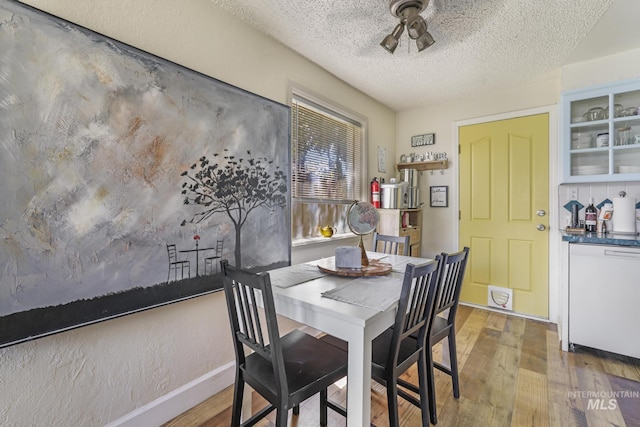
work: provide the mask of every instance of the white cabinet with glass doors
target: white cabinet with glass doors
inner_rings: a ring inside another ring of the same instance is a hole
[[[640,181],[640,79],[586,89],[569,91],[562,94],[562,100],[560,154],[560,182],[567,183],[621,181]]]

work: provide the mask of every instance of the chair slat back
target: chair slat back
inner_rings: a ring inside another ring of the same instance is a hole
[[[219,258],[222,256],[224,240],[217,240],[216,245],[216,251],[215,256]]]
[[[401,255],[408,256],[409,252],[409,246],[410,236],[399,236],[385,235],[374,232],[373,239],[373,251],[378,252],[397,255],[399,254],[399,250],[401,243],[403,246],[403,251]]]
[[[470,248],[466,247],[463,250],[452,254],[441,254],[447,258],[443,265],[441,290],[437,297],[435,307],[435,313],[438,314],[445,310],[457,307],[466,268]],[[455,316],[455,310],[451,310],[450,315],[451,318],[451,311],[454,311],[453,316]]]
[[[442,256],[437,256],[435,260],[421,265],[407,264],[404,276],[400,299],[396,316],[390,354],[387,367],[396,366],[402,340],[413,334],[418,333],[419,339],[423,343],[425,334],[430,328],[430,324],[433,319],[435,297],[438,292],[442,267]]]
[[[237,363],[241,366],[245,361],[244,345],[271,362],[278,386],[286,393],[286,383],[284,365],[277,321],[269,273],[255,274],[230,266],[227,260],[223,260],[221,264],[223,275],[223,284],[231,326]],[[260,316],[259,306],[262,306],[264,311],[264,323]],[[266,328],[267,334],[266,338],[263,332]]]
[[[172,263],[176,262],[177,258],[176,245],[174,244],[167,244],[167,248],[169,260],[170,263]]]
[[[257,299],[262,290],[245,283],[234,282],[233,290],[235,293],[235,298],[236,306],[238,311],[237,316],[239,320],[239,330],[236,334],[238,339],[255,351],[265,350],[268,344],[264,338],[262,331],[262,324],[258,310],[258,303]]]

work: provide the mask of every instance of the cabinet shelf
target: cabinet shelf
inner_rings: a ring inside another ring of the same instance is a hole
[[[422,210],[419,208],[406,208],[404,209],[378,209],[380,220],[377,229],[377,233],[396,236],[409,236],[409,256],[421,257],[421,239],[422,217]],[[402,252],[404,249],[403,245],[399,245]],[[407,216],[403,222],[403,215]]]
[[[448,168],[448,159],[443,159],[445,160],[427,161],[413,162],[399,163],[398,162],[396,166],[398,170],[407,169],[414,169],[419,171],[432,170],[442,170]]]
[[[609,147],[597,147],[595,148],[587,148],[571,149],[570,152],[571,154],[580,153],[608,153],[609,149]],[[620,146],[622,147],[615,147],[615,149],[622,148],[628,148],[626,147]]]
[[[636,114],[630,115],[616,115],[608,114],[618,106],[623,106],[623,114],[633,114],[640,106],[640,79],[630,80],[591,88],[569,91],[562,94],[560,123],[562,136],[559,144],[560,154],[559,171],[561,183],[636,181],[640,180],[640,173],[636,173],[640,164],[640,143],[635,143],[640,137],[640,116]],[[596,120],[584,121],[583,117],[587,117],[596,107],[605,114]],[[609,142],[600,140],[605,135]]]

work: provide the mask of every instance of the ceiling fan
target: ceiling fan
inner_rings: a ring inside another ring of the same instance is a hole
[[[429,0],[389,0],[389,7],[391,14],[400,19],[400,23],[396,25],[392,32],[384,38],[380,45],[389,52],[393,54],[398,45],[400,37],[406,26],[409,37],[415,41],[419,52],[432,45],[435,41],[432,36],[427,30],[427,23],[420,14],[429,4]]]

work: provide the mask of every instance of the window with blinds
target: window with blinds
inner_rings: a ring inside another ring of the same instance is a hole
[[[300,97],[294,94],[291,107],[292,173],[292,203],[293,207],[292,234],[294,240],[320,236],[319,227],[329,225],[336,228],[338,233],[349,231],[344,220],[346,211],[352,202],[361,198],[363,186],[364,125],[357,120],[339,113],[328,107]]]

